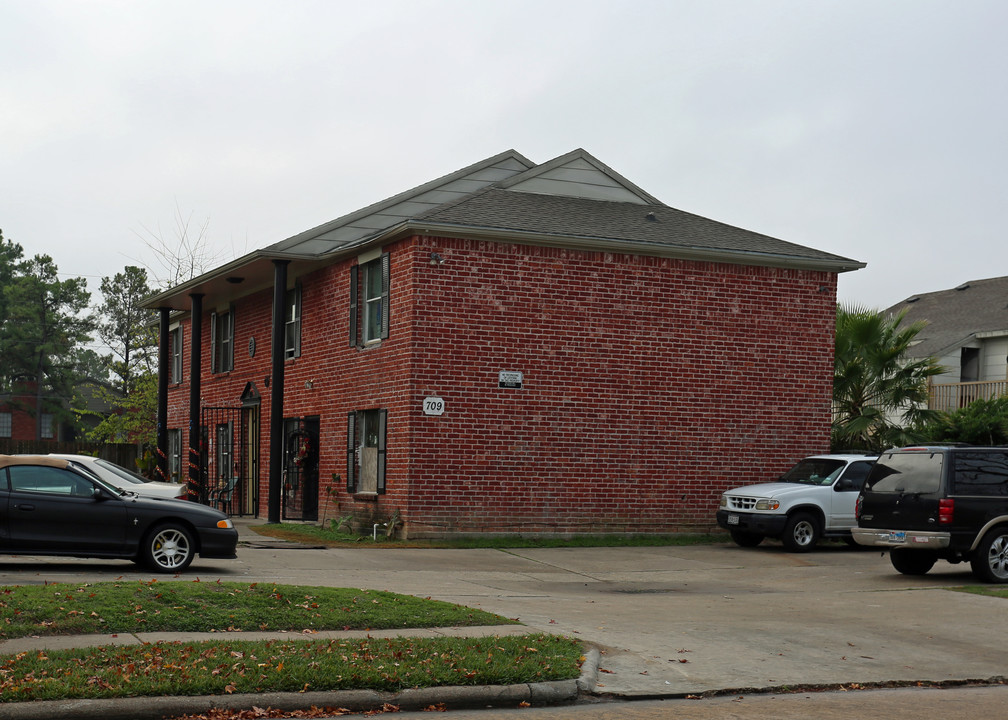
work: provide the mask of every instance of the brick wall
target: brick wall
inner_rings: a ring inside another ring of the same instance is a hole
[[[325,486],[338,473],[338,494],[325,512],[382,518],[399,508],[409,536],[468,533],[664,532],[713,527],[716,505],[723,489],[776,476],[803,455],[828,449],[836,275],[832,273],[728,265],[420,236],[391,245],[391,338],[364,350],[348,346],[349,260],[302,277],[302,356],[286,363],[285,417],[320,415],[320,477]],[[209,377],[209,321],[204,319],[204,403],[234,406],[248,380],[262,393],[261,512],[265,513],[267,493],[269,392],[262,380],[269,375],[270,290],[237,301],[234,372]],[[345,493],[347,412],[375,408],[388,409],[387,495],[357,499]],[[187,426],[188,381],[172,389],[169,427]],[[421,402],[430,395],[443,398],[447,408],[442,416],[424,416]],[[521,389],[498,388],[499,371],[521,371]],[[246,351],[250,335],[258,342],[254,359]],[[429,253],[438,252],[446,262],[431,266]]]

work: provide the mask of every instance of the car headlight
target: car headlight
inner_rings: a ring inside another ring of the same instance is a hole
[[[224,529],[232,529],[234,526],[230,518],[226,519],[218,520],[216,524],[217,528]]]
[[[777,510],[780,506],[780,502],[775,499],[762,499],[756,502],[755,509],[757,510],[770,511]]]

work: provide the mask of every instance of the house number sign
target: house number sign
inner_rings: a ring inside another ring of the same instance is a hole
[[[442,415],[445,409],[445,401],[439,397],[427,397],[423,402],[423,410],[425,415],[429,415],[438,416]]]
[[[519,371],[499,371],[498,384],[499,388],[521,389],[523,385],[523,373]]]

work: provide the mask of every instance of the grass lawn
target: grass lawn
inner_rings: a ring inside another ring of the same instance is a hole
[[[46,635],[132,632],[288,631],[415,628],[514,624],[501,616],[464,606],[383,591],[322,587],[309,587],[260,583],[246,584],[231,582],[148,581],[36,585],[0,587],[0,638]]]
[[[580,644],[569,638],[540,634],[520,636],[471,638],[302,640],[292,639],[255,642],[226,640],[203,643],[163,643],[0,655],[0,708],[4,702],[81,698],[87,699],[143,696],[320,691],[367,689],[391,691],[417,687],[522,683],[577,678],[583,657]]]
[[[0,702],[50,699],[354,689],[394,690],[442,685],[505,684],[575,678],[579,672],[582,649],[576,640],[542,634],[500,637],[419,639],[415,638],[314,640],[307,636],[264,641],[231,641],[225,632],[241,630],[285,631],[413,628],[516,624],[506,618],[460,605],[386,592],[337,588],[215,582],[153,580],[0,587],[0,636],[7,638],[43,635],[166,631],[221,632],[220,640],[209,642],[172,642],[0,655]]]
[[[407,540],[389,539],[380,531],[375,541],[374,535],[358,535],[310,524],[280,523],[255,525],[250,528],[260,535],[299,542],[330,547],[431,548],[451,548],[458,549],[491,548],[614,547],[676,546],[707,544],[727,541],[727,535],[706,534],[628,535],[578,535],[550,538],[513,536]]]

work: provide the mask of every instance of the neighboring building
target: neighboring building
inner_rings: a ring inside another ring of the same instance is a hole
[[[72,433],[72,427],[64,426],[57,422],[53,413],[43,412],[37,424],[35,411],[37,399],[31,387],[10,393],[0,393],[0,441],[21,442],[33,442],[38,440],[55,442],[64,439],[68,433]]]
[[[910,349],[909,358],[935,357],[946,371],[932,379],[931,409],[950,410],[967,405],[975,399],[997,397],[1008,390],[1008,276],[967,282],[953,289],[915,295],[885,310],[886,315],[906,311],[904,324],[926,320],[926,326],[917,336],[918,342]]]
[[[477,533],[667,532],[714,527],[717,501],[725,488],[776,476],[802,456],[828,450],[837,274],[864,264],[669,208],[580,149],[538,166],[511,150],[273,245],[155,296],[147,305],[161,310],[160,442],[170,470],[181,475],[191,466],[197,493],[235,513],[267,513],[271,521],[354,515],[363,526],[397,517],[407,537]]]

